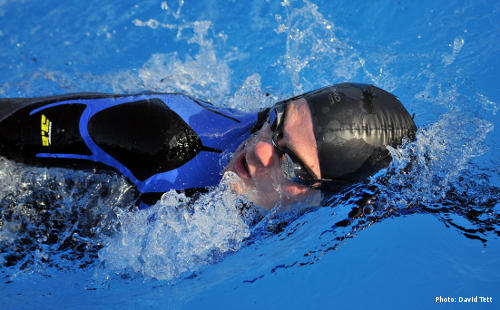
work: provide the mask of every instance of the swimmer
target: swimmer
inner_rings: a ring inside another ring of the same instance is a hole
[[[408,112],[394,95],[372,85],[345,83],[322,88],[278,103],[257,113],[246,113],[233,109],[215,107],[209,103],[181,94],[149,93],[130,95],[113,95],[97,93],[86,93],[37,98],[24,98],[0,99],[0,155],[12,160],[39,166],[59,166],[77,169],[110,169],[118,172],[128,179],[140,192],[143,205],[151,205],[169,190],[194,191],[218,184],[225,172],[234,172],[238,177],[230,186],[237,193],[247,195],[248,200],[266,209],[271,209],[277,204],[287,205],[326,191],[337,191],[362,180],[388,165],[391,158],[385,146],[398,146],[404,138],[414,139],[416,127]]]

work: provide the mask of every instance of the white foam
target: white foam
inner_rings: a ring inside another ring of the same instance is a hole
[[[154,19],[143,21],[136,19],[132,22],[137,26],[150,28],[154,30],[161,30],[157,28],[164,28],[177,31],[176,38],[184,41],[199,48],[198,52],[195,56],[186,55],[183,60],[176,52],[170,53],[154,53],[139,70],[127,70],[111,76],[114,92],[135,92],[143,90],[162,92],[182,92],[195,97],[211,101],[215,103],[220,102],[230,91],[230,69],[225,59],[219,59],[213,46],[213,40],[210,33],[212,26],[211,22],[205,21],[184,22],[179,24],[171,24],[161,23]],[[225,37],[220,32],[217,37]]]
[[[488,150],[485,141],[487,134],[492,131],[493,125],[489,122],[458,111],[454,111],[443,115],[438,121],[424,128],[420,128],[417,134],[416,141],[398,149],[388,147],[393,159],[391,166],[397,173],[390,178],[387,191],[392,196],[387,198],[397,206],[404,208],[415,204],[432,202],[443,198],[450,189],[460,183],[460,177],[464,171],[470,169],[470,160],[483,154]],[[399,193],[394,190],[398,186],[405,190]]]
[[[106,241],[106,246],[100,251],[99,256],[107,269],[121,273],[125,271],[132,271],[155,279],[172,280],[183,274],[196,271],[204,265],[216,262],[226,255],[239,249],[244,238],[249,237],[250,229],[241,216],[242,203],[241,198],[226,188],[225,182],[221,182],[219,186],[207,194],[201,195],[197,200],[189,198],[172,190],[164,194],[161,200],[157,204],[150,208],[136,212],[124,212],[117,214],[121,225],[121,231]]]

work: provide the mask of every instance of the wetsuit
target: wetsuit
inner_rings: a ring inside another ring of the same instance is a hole
[[[169,94],[155,93],[131,95],[111,95],[95,93],[84,93],[41,98],[0,99],[0,155],[24,163],[46,166],[60,166],[76,168],[103,167],[116,170],[128,179],[144,197],[156,197],[171,189],[184,190],[215,185],[220,181],[223,170],[237,146],[247,138],[258,122],[259,113],[244,113],[231,109],[216,108],[210,104],[181,94]]]
[[[169,189],[181,190],[196,189],[218,184],[223,170],[235,149],[266,121],[270,124],[273,144],[281,158],[280,165],[284,176],[292,182],[333,191],[339,190],[350,184],[361,181],[389,164],[391,158],[385,146],[397,147],[405,139],[414,139],[417,128],[409,113],[394,95],[372,85],[349,83],[343,83],[325,87],[276,103],[274,107],[255,113],[244,113],[231,109],[216,108],[210,104],[181,94],[164,94],[156,93],[132,95],[79,94],[40,98],[0,99],[0,155],[17,161],[46,166],[68,166],[80,169],[86,166],[102,166],[116,170],[130,180],[142,195],[142,200],[152,202]],[[288,103],[301,100],[308,103],[311,115],[322,179],[315,178],[291,149],[280,144]]]

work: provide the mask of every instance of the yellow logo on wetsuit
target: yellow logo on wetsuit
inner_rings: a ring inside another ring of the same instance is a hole
[[[50,146],[51,144],[51,135],[52,123],[43,113],[41,116],[41,133],[42,145],[45,146]]]

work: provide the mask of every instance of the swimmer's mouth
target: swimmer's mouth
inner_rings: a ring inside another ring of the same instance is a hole
[[[243,152],[237,159],[235,164],[235,168],[237,175],[244,179],[250,179],[251,177],[249,170],[249,169],[245,154]]]

